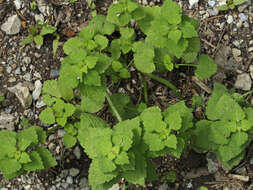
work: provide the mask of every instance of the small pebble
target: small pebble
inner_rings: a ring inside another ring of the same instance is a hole
[[[227,19],[227,23],[229,24],[233,23],[233,16],[231,15],[229,15]]]
[[[213,0],[209,0],[208,3],[209,6],[214,7],[214,5],[217,3]]]
[[[241,54],[241,50],[240,50],[236,48],[232,48],[232,53],[234,58],[237,57],[239,57]]]
[[[68,184],[73,184],[73,180],[72,176],[67,176],[66,181]]]
[[[249,19],[248,18],[244,13],[239,13],[239,15],[238,15],[241,21],[243,22]]]
[[[25,57],[24,56],[23,61],[25,64],[30,64],[31,62],[31,58],[29,57]]]

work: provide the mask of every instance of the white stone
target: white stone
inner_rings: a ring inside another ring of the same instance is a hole
[[[42,88],[42,84],[40,80],[36,80],[34,84],[35,86],[35,88],[32,94],[33,100],[36,100],[40,97]]]
[[[199,0],[189,0],[190,7],[191,9],[194,5],[198,4]]]
[[[252,88],[251,87],[252,82],[250,77],[249,74],[245,73],[243,73],[239,75],[238,74],[237,79],[234,86],[236,87],[234,88],[245,90],[243,91],[248,91]]]
[[[22,4],[24,3],[19,0],[14,0],[14,3],[17,9],[19,9],[23,7],[22,5],[24,5]]]
[[[5,23],[1,25],[1,30],[3,30],[6,34],[10,35],[14,35],[19,33],[20,32],[21,22],[17,15],[12,15],[14,16],[9,17]]]
[[[227,23],[229,24],[233,23],[233,16],[231,15],[229,15],[227,19]]]
[[[32,97],[29,91],[29,88],[24,86],[23,85],[22,83],[18,83],[18,84],[12,87],[9,87],[8,90],[16,95],[16,96],[19,100],[21,104],[24,108],[29,108],[32,102]]]
[[[16,119],[12,114],[6,114],[5,112],[1,112],[0,115],[0,129],[14,130],[14,123]]]

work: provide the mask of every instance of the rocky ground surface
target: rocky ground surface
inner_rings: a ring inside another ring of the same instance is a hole
[[[42,85],[45,80],[58,78],[60,61],[64,55],[62,49],[63,43],[87,25],[90,18],[90,11],[85,0],[78,0],[74,4],[66,0],[35,0],[31,1],[19,0],[0,0],[0,96],[4,96],[4,100],[0,105],[0,129],[17,130],[22,128],[21,123],[28,119],[31,123],[45,127],[38,121],[38,116],[45,105],[41,99],[41,91]],[[251,90],[253,75],[253,2],[250,0],[232,10],[220,12],[216,9],[223,0],[207,0],[203,1],[195,0],[177,0],[186,14],[199,20],[201,24],[199,34],[202,44],[202,51],[212,56],[219,67],[219,71],[211,80],[205,81],[205,85],[195,78],[190,78],[185,73],[181,73],[181,83],[185,83],[188,87],[181,90],[186,94],[197,94],[202,95],[210,93],[212,82],[217,81],[245,92]],[[244,162],[230,172],[248,179],[238,179],[233,175],[225,175],[219,169],[216,161],[210,153],[206,157],[190,152],[182,156],[180,160],[169,157],[165,157],[157,161],[157,167],[161,180],[152,184],[148,184],[145,189],[157,189],[161,190],[172,189],[197,189],[200,185],[205,185],[212,189],[236,190],[253,189],[251,183],[253,179],[253,157],[251,153],[252,145]],[[50,135],[47,140],[48,149],[56,156],[59,164],[56,168],[43,172],[32,173],[7,181],[0,176],[0,190],[38,190],[65,190],[89,190],[87,175],[90,160],[86,156],[78,145],[72,149],[65,149],[62,142],[64,131],[60,129],[54,134]],[[35,25],[39,20],[57,27],[57,32],[60,36],[60,45],[55,55],[52,51],[52,37],[45,37],[43,46],[39,47],[32,43],[23,47],[21,43],[28,34],[29,25]],[[168,89],[157,85],[154,93],[162,103],[168,99]],[[170,171],[174,171],[178,176],[175,184],[163,179],[163,175]],[[97,6],[101,12],[105,12],[111,1],[98,1]],[[149,5],[162,4],[161,0],[138,0],[145,6]],[[118,183],[110,189],[115,190],[122,188]],[[32,10],[30,2],[36,2],[36,7]]]

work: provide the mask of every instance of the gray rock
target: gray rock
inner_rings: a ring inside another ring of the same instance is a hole
[[[208,170],[210,173],[214,173],[218,171],[219,167],[218,161],[217,160],[215,154],[211,153],[209,153],[206,155],[207,165]]]
[[[67,176],[66,181],[68,184],[73,184],[73,180],[72,176]]]
[[[17,75],[20,75],[21,74],[21,70],[19,66],[15,71],[16,76]]]
[[[40,73],[35,71],[33,75],[35,77],[39,79],[42,79],[41,75],[40,74]]]
[[[217,2],[213,0],[209,0],[208,3],[209,6],[214,7],[216,3]]]
[[[82,177],[79,181],[79,185],[81,189],[82,188],[89,187],[88,180],[86,177]]]
[[[79,169],[75,168],[71,168],[70,170],[69,168],[69,175],[73,177],[77,176],[80,172]]]
[[[12,114],[8,114],[4,112],[1,112],[0,115],[0,129],[14,130],[14,126],[16,118],[16,116],[15,118]]]
[[[44,16],[41,14],[35,14],[35,21],[38,22],[39,21],[44,22]]]
[[[9,66],[7,66],[6,71],[6,72],[10,74],[12,70],[13,69]]]
[[[31,81],[31,73],[26,73],[23,77],[23,79],[27,81]]]
[[[233,23],[233,16],[231,15],[229,15],[227,19],[227,23],[229,24]]]
[[[63,138],[66,132],[64,130],[60,129],[59,129],[57,133],[59,138]]]
[[[119,184],[115,184],[110,188],[108,189],[110,190],[119,190],[120,188]]]
[[[248,20],[248,16],[247,16],[243,13],[239,13],[239,15],[238,15],[241,21],[243,22]]]
[[[32,97],[29,91],[29,88],[25,87],[22,83],[18,83],[18,84],[12,87],[9,87],[8,90],[16,95],[16,96],[19,100],[21,104],[24,108],[29,108],[32,102]]]
[[[23,7],[23,2],[22,2],[19,0],[14,0],[14,3],[17,9],[19,9]]]
[[[6,34],[10,35],[14,35],[19,33],[20,32],[21,22],[17,15],[12,15],[14,16],[9,17],[6,22],[1,25],[1,30],[3,30]]]
[[[236,87],[234,88],[241,89],[247,91],[251,89],[251,86],[252,82],[250,77],[249,74],[245,73],[240,74],[238,75],[234,86]]]
[[[35,89],[32,94],[33,100],[36,100],[40,97],[42,88],[42,84],[40,80],[36,80],[34,84],[35,85]]]
[[[234,58],[239,57],[241,54],[241,50],[240,50],[236,48],[232,48],[232,53]]]
[[[250,65],[249,68],[251,78],[253,79],[253,65]]]
[[[240,167],[235,170],[236,173],[242,175],[247,175],[247,171],[246,167],[242,166],[244,167]]]
[[[160,185],[158,190],[168,190],[169,189],[167,184],[164,184]]]
[[[31,62],[31,58],[26,56],[26,57],[23,58],[23,62],[26,64],[30,64]]]
[[[199,0],[188,0],[189,4],[190,4],[190,8],[191,8],[196,5],[198,4]]]
[[[50,78],[57,78],[59,75],[59,70],[53,69],[50,71]]]
[[[77,146],[75,147],[73,152],[76,158],[79,159],[81,158],[81,151],[79,147],[80,146]]]
[[[60,175],[62,179],[63,178],[66,178],[69,173],[69,171],[65,169],[63,170],[62,170]]]
[[[39,99],[36,103],[36,108],[39,108],[37,109],[44,107],[46,105],[41,98],[40,101]]]
[[[37,0],[37,5],[39,10],[43,15],[48,16],[49,16],[51,11],[52,11],[52,7],[49,7],[49,4],[44,0]]]
[[[61,186],[65,189],[67,189],[69,184],[64,182],[65,183],[61,183]]]

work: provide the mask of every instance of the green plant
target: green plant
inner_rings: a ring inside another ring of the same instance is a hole
[[[237,5],[239,5],[243,4],[246,0],[227,0],[227,3],[224,5],[220,5],[222,6],[218,7],[218,10],[222,11],[230,9],[234,9]]]
[[[25,129],[19,133],[11,131],[5,130],[0,131],[0,169],[4,177],[8,179],[12,178],[30,171],[34,171],[46,169],[52,167],[56,165],[56,161],[55,160],[47,149],[43,148],[42,144],[45,143],[46,133],[40,127],[32,126],[32,127]]]
[[[30,6],[32,10],[35,10],[37,6],[36,0],[32,0],[30,3]]]
[[[81,30],[77,37],[71,38],[64,44],[63,49],[66,56],[61,63],[60,75],[58,80],[45,81],[42,90],[43,94],[42,98],[47,107],[39,115],[40,121],[47,125],[58,124],[46,133],[50,133],[62,126],[65,130],[64,143],[67,147],[72,147],[79,141],[85,152],[92,160],[89,171],[89,182],[94,190],[99,189],[107,189],[122,178],[134,184],[144,185],[146,181],[154,180],[156,176],[152,159],[167,154],[180,158],[181,153],[191,140],[191,132],[194,126],[192,110],[181,101],[171,106],[164,111],[157,107],[148,107],[149,101],[145,77],[149,77],[169,87],[180,97],[179,90],[170,82],[152,73],[155,72],[170,72],[181,66],[196,66],[195,75],[200,78],[207,78],[216,72],[217,67],[209,56],[202,54],[198,56],[200,48],[200,42],[196,31],[199,25],[197,21],[182,14],[182,10],[178,4],[170,0],[165,1],[161,7],[142,7],[133,0],[119,0],[118,4],[112,4],[109,8],[107,16],[99,15],[93,17],[88,26]],[[111,94],[109,89],[120,80],[131,77],[130,67],[140,74],[143,85],[143,94],[145,103],[138,103],[134,105],[126,94]],[[50,27],[39,32],[37,28],[32,27],[24,44],[32,42],[43,44],[43,35],[54,33],[56,29]],[[109,110],[115,118],[111,126],[94,114],[103,109],[106,100],[109,106]]]
[[[0,103],[4,101],[4,96],[0,96]]]
[[[29,34],[21,43],[21,45],[25,45],[33,42],[34,41],[36,45],[41,46],[43,45],[43,38],[45,35],[49,35],[49,34],[54,36],[55,38],[53,41],[53,53],[55,54],[57,50],[60,36],[56,33],[57,28],[49,25],[45,23],[41,22],[39,22],[38,25],[38,27],[32,26],[30,26],[29,30]]]
[[[238,164],[243,158],[245,154],[245,148],[249,145],[250,141],[249,134],[253,133],[252,132],[253,123],[252,119],[253,109],[250,105],[243,104],[237,100],[241,100],[243,96],[239,98],[238,94],[229,94],[224,86],[220,84],[214,84],[214,90],[211,96],[208,101],[206,109],[207,120],[201,120],[196,123],[196,127],[193,131],[192,136],[192,146],[196,151],[201,152],[205,152],[210,151],[215,153],[217,158],[221,161],[224,166],[229,170],[234,166]]]

